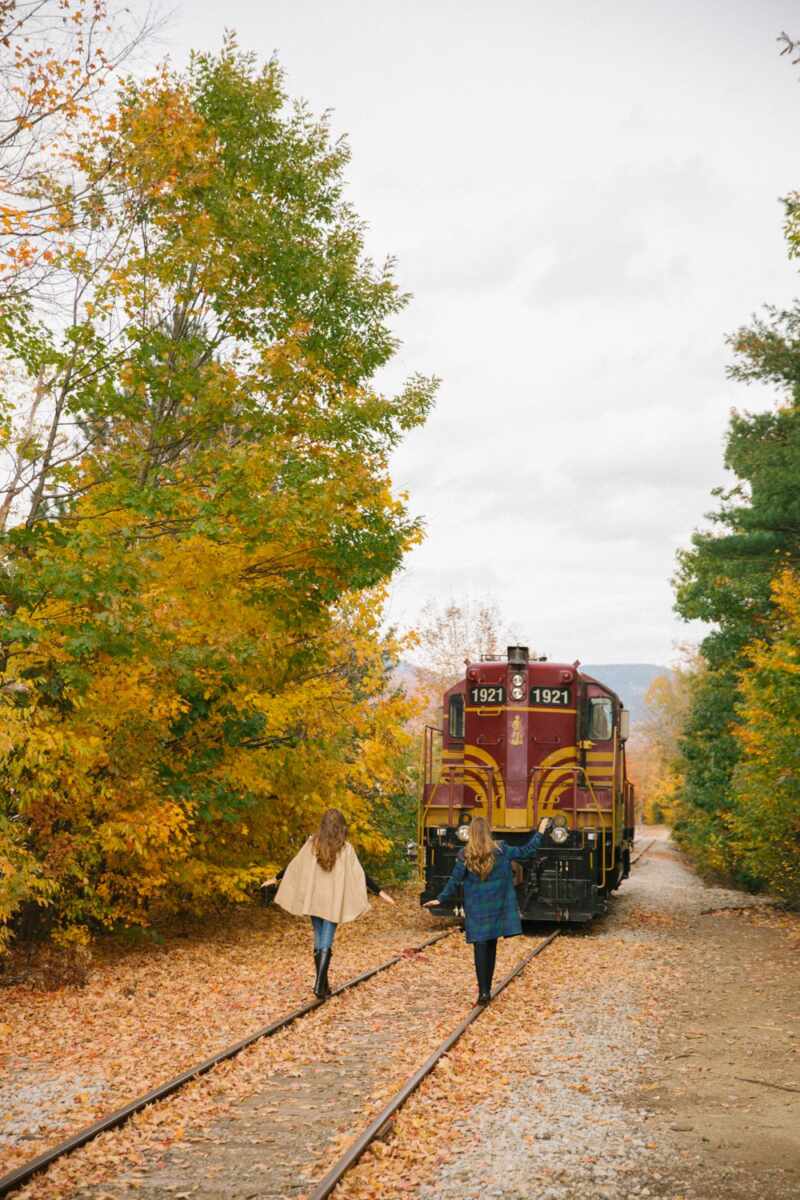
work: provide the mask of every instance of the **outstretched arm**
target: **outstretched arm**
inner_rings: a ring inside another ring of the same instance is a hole
[[[552,818],[543,818],[539,825],[538,829],[524,845],[516,847],[512,846],[507,846],[506,851],[508,857],[512,860],[524,860],[532,857],[541,844],[545,833],[552,827],[553,823]]]
[[[368,891],[382,899],[386,902],[393,905],[397,902],[381,887],[381,885],[365,872],[365,880]]]
[[[264,880],[260,886],[263,887],[275,885],[281,881],[286,871],[286,866],[274,876],[268,879]]]
[[[432,907],[437,906],[450,899],[454,896],[458,887],[463,881],[466,871],[466,865],[463,858],[458,858],[456,862],[453,870],[444,888],[437,899],[426,902],[424,907]]]

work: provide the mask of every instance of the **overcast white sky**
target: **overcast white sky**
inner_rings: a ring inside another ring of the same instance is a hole
[[[710,488],[723,481],[722,445],[729,409],[767,407],[771,395],[726,381],[726,336],[766,302],[788,303],[799,289],[783,243],[780,197],[800,185],[797,132],[800,109],[800,69],[778,54],[776,38],[783,29],[800,38],[799,0],[343,0],[184,0],[166,36],[174,60],[182,61],[188,47],[216,48],[226,25],[237,30],[241,44],[266,57],[277,51],[292,94],[333,112],[334,129],[347,134],[353,151],[349,195],[370,226],[369,252],[398,256],[398,280],[415,298],[396,328],[404,343],[386,386],[417,369],[443,377],[436,412],[395,457],[394,478],[426,521],[427,537],[394,587],[391,618],[411,624],[426,599],[490,595],[529,642],[553,657],[599,662],[669,661],[675,644],[693,633],[673,615],[670,583],[675,554],[711,505]]]

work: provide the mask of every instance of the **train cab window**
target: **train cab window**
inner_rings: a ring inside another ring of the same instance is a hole
[[[589,703],[590,708],[589,715],[589,726],[588,735],[590,740],[603,741],[611,738],[613,725],[613,710],[611,698],[590,698]]]
[[[450,697],[449,702],[449,733],[450,737],[459,739],[464,737],[464,696],[457,694]]]

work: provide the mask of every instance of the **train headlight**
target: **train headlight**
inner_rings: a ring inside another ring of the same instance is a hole
[[[565,826],[557,825],[550,830],[550,837],[553,842],[558,845],[563,845],[569,839],[569,830]]]
[[[467,843],[469,837],[469,825],[463,824],[456,829],[456,835],[460,841]]]
[[[524,691],[522,687],[514,686],[511,690],[511,695],[514,700],[518,700],[522,699],[524,695]]]
[[[512,684],[517,688],[521,687],[524,683],[524,678],[522,674],[516,673],[512,677]]]

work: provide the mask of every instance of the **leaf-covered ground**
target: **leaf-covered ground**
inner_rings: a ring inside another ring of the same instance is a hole
[[[662,841],[635,870],[605,921],[557,940],[474,1024],[335,1192],[343,1200],[490,1200],[619,1200],[789,1200],[800,1181],[799,1093],[787,1089],[796,1084],[800,922],[762,906],[738,911],[750,898],[703,885]],[[458,933],[328,1004],[274,1038],[263,1042],[59,1164],[21,1193],[21,1200],[111,1200],[191,1197],[195,1200],[301,1199],[342,1150],[469,1008],[475,995],[471,955]],[[252,939],[262,939],[291,969],[285,979],[277,963],[275,994],[281,1012],[306,995],[307,932],[278,913],[252,914],[250,929],[227,930],[214,967],[226,995],[238,994],[235,982],[220,977]],[[369,918],[343,931],[336,978],[423,938],[434,926],[411,894],[397,911],[374,907]],[[531,944],[517,938],[499,945],[498,977],[515,964]],[[219,935],[207,933],[194,949],[210,958]],[[229,1038],[241,1032],[240,1012],[227,1015]],[[51,1075],[64,1065],[51,1053]]]
[[[107,1133],[36,1180],[19,1195],[30,1198],[126,1196],[133,1187],[138,1194],[155,1196],[190,1194],[282,1196],[302,1195],[307,1185],[302,1170],[316,1171],[319,1160],[349,1142],[366,1114],[377,1111],[393,1091],[453,1026],[474,1001],[475,985],[471,956],[458,933],[418,955],[407,955],[391,970],[319,1008],[300,1023],[253,1047],[161,1104],[152,1106],[119,1131]],[[407,922],[370,933],[366,922],[353,925],[349,973],[386,955],[390,949],[424,939],[435,919],[412,909],[414,892],[404,902]],[[506,970],[518,959],[519,945],[509,942],[499,948],[498,970]],[[287,960],[297,952],[297,930],[292,945],[285,947]],[[284,991],[282,1011],[291,1006]],[[344,951],[337,960],[344,972]]]
[[[2,988],[0,1022],[0,1174],[121,1104],[311,998],[313,975],[310,927],[273,906],[266,910],[254,907],[210,923],[167,932],[162,942],[131,950],[110,940],[99,946],[87,987],[48,992],[28,984]],[[373,899],[369,914],[338,931],[330,981],[338,983],[430,936],[444,925],[419,909],[417,886],[394,890],[396,908]]]

